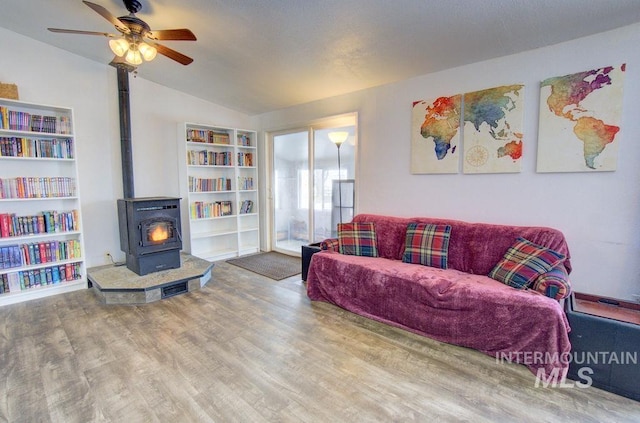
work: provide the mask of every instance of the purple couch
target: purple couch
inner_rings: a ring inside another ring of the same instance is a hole
[[[311,300],[328,302],[360,315],[444,342],[475,349],[500,359],[524,364],[534,373],[546,378],[565,375],[568,368],[567,357],[571,349],[568,334],[570,327],[560,302],[530,290],[518,290],[486,276],[519,236],[539,245],[550,248],[566,256],[564,263],[567,272],[571,271],[568,247],[562,233],[552,228],[496,225],[430,218],[404,218],[365,214],[354,217],[354,222],[374,222],[379,257],[366,257],[340,254],[336,251],[326,250],[313,255],[307,279],[307,293]],[[402,262],[407,224],[411,222],[444,223],[452,226],[448,252],[448,266],[446,270]]]

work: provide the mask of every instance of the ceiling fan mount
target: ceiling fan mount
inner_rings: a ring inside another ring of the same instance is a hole
[[[130,13],[134,14],[141,10],[142,9],[142,5],[139,1],[135,0],[123,0],[123,4],[124,3],[126,8]]]
[[[194,59],[156,42],[156,40],[166,40],[197,41],[195,35],[188,29],[184,28],[176,29],[152,30],[147,23],[134,15],[142,9],[142,4],[136,0],[122,0],[130,15],[115,17],[103,6],[87,1],[82,2],[114,25],[120,36],[104,32],[51,28],[47,29],[52,32],[88,35],[98,35],[110,38],[122,38],[122,48],[118,49],[111,47],[116,55],[116,59],[126,56],[125,61],[131,65],[136,66],[142,62],[139,51],[144,46],[149,47],[153,54],[143,57],[147,60],[152,60],[156,52],[184,65],[192,63]]]

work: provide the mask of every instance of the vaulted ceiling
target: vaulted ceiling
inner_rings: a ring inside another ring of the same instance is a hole
[[[238,111],[253,115],[389,83],[454,67],[537,48],[640,22],[640,0],[315,0],[140,0],[143,9],[136,14],[154,29],[190,28],[197,37],[197,41],[161,41],[165,45],[195,59],[187,67],[160,55],[154,61],[138,66],[138,76]],[[106,37],[52,33],[46,29],[52,27],[115,33],[113,25],[79,0],[0,0],[0,26],[10,30],[106,65],[113,59]],[[128,14],[121,0],[92,0],[118,17]]]

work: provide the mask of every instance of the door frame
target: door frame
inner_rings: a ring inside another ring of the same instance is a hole
[[[308,197],[310,202],[308,210],[308,231],[309,239],[313,239],[314,221],[314,199],[313,192],[315,184],[314,148],[314,139],[315,131],[334,127],[349,126],[354,126],[355,142],[354,160],[355,170],[355,193],[354,216],[357,212],[359,191],[358,187],[359,161],[359,124],[357,111],[315,120],[306,124],[293,126],[288,128],[265,131],[266,158],[265,163],[265,184],[266,210],[264,211],[266,227],[265,236],[265,245],[268,251],[274,251],[290,255],[300,256],[301,252],[294,253],[290,250],[284,250],[275,246],[275,200],[274,196],[275,174],[274,137],[299,132],[307,132],[307,141],[309,169],[309,190]]]

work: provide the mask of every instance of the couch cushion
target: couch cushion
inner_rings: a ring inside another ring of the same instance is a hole
[[[426,266],[447,269],[448,249],[451,227],[450,225],[420,223],[412,222],[407,225],[405,245],[402,261],[406,263],[420,264]]]
[[[339,253],[347,255],[365,256],[374,257],[378,257],[378,253],[375,227],[374,223],[360,222],[355,223],[343,223],[337,225],[338,231]]]
[[[526,288],[540,275],[550,271],[565,259],[565,256],[553,250],[535,244],[519,236],[515,243],[507,251],[502,258],[491,271],[488,276],[515,288],[522,289]]]
[[[566,270],[563,265],[558,265],[552,270],[537,277],[533,283],[532,289],[554,299],[559,300],[566,298],[570,295],[571,291],[570,281]]]

